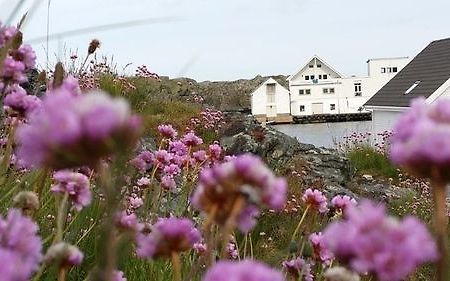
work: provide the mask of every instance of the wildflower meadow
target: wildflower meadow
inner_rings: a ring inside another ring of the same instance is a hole
[[[331,197],[318,188],[302,186],[273,171],[261,158],[253,154],[227,155],[217,136],[225,122],[223,112],[202,105],[201,92],[184,102],[169,101],[144,94],[143,85],[157,81],[160,77],[142,65],[132,77],[121,76],[105,62],[94,61],[100,42],[93,39],[84,56],[74,55],[65,62],[59,62],[50,73],[36,68],[36,55],[31,47],[23,43],[20,25],[14,26],[0,25],[1,156],[0,165],[0,281],[48,280],[92,280],[119,281],[129,280],[276,281],[299,280],[356,281],[449,280],[447,187],[450,177],[450,102],[444,101],[429,106],[422,100],[416,100],[400,119],[392,134],[383,135],[383,144],[375,148],[412,178],[430,183],[424,197],[429,198],[432,218],[425,218],[419,211],[399,217],[391,214],[389,206],[376,201],[339,194]],[[27,83],[33,70],[39,73],[31,86]]]

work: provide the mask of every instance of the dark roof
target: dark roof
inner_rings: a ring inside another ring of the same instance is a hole
[[[420,96],[427,98],[431,95],[446,81],[450,78],[450,38],[430,42],[431,43],[424,49],[392,79],[384,86],[370,99],[365,104],[365,106],[383,106],[406,107],[410,105],[410,100]],[[421,81],[410,93],[405,95],[405,91],[413,85],[417,81]]]

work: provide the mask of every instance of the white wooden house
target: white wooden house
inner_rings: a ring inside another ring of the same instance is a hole
[[[365,103],[364,107],[372,111],[372,120],[373,132],[378,133],[391,129],[403,111],[408,108],[412,99],[419,97],[424,97],[429,104],[438,99],[445,98],[450,98],[450,38],[434,41],[425,48],[391,80],[384,86],[370,99]]]
[[[281,122],[288,122],[292,121],[289,105],[290,103],[289,91],[274,79],[273,78],[269,78],[258,87],[251,95],[251,106],[252,114],[260,122],[272,121]]]
[[[317,56],[313,56],[302,68],[288,78],[291,100],[291,112],[293,116],[321,114],[339,114],[356,113],[361,111],[365,102],[371,97],[387,82],[405,66],[409,58],[404,57],[398,58],[372,59],[368,60],[368,76],[360,77],[345,77],[324,61]]]

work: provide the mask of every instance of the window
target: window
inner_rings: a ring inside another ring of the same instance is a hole
[[[273,93],[268,92],[267,95],[267,103],[275,103],[275,95],[274,91]]]
[[[321,68],[321,64],[317,64],[317,68]]]
[[[392,70],[392,72],[396,73],[398,70],[398,68],[397,67],[393,67]]]
[[[305,92],[306,95],[310,95],[311,94],[311,90],[310,89],[306,89]]]
[[[309,65],[309,68],[313,68],[313,65]]]
[[[324,80],[327,79],[327,74],[324,74],[323,77]]]
[[[387,73],[392,73],[392,68],[391,67],[387,67]]]
[[[318,77],[320,79],[322,79],[322,75],[319,74]]]
[[[300,90],[299,91],[299,95],[304,95],[304,90],[302,89]]]
[[[323,93],[326,94],[328,93],[328,88],[323,88]]]
[[[361,84],[359,81],[358,83],[354,83],[354,95],[357,96],[362,96]]]
[[[382,67],[381,69],[381,73],[386,73],[386,68]]]
[[[329,91],[330,95],[331,94],[335,93],[335,89],[334,88],[330,88]]]
[[[313,75],[311,75],[310,78],[312,80],[316,77]]]
[[[309,80],[309,75],[306,75],[305,78],[305,80]]]
[[[305,106],[304,105],[300,105],[299,110],[300,112],[304,112],[305,110]]]
[[[414,84],[407,89],[404,94],[406,95],[411,93],[414,89],[415,88],[419,85],[421,81],[417,80],[419,81],[415,81]]]
[[[267,92],[270,93],[274,93],[275,91],[275,87],[276,87],[275,83],[273,83],[265,85],[267,86]]]
[[[336,107],[335,104],[330,104],[330,110],[333,111],[337,108]]]

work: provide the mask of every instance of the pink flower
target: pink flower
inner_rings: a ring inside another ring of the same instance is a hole
[[[357,205],[357,201],[353,198],[347,195],[337,195],[331,199],[331,206],[335,209],[344,212],[348,207]]]
[[[165,189],[171,191],[173,191],[176,187],[176,183],[172,175],[166,175],[161,178],[161,186]]]
[[[313,233],[309,236],[309,240],[312,246],[314,251],[314,255],[315,259],[327,266],[330,265],[333,259],[333,254],[328,250],[323,241],[323,236],[321,232],[317,233]]]
[[[4,104],[7,108],[21,116],[25,116],[25,114],[33,111],[40,107],[42,101],[38,97],[31,95],[27,95],[26,91],[22,87],[15,85],[17,86],[12,87],[8,94],[4,99]]]
[[[148,177],[142,177],[137,181],[137,185],[140,186],[146,186],[150,185],[151,181]]]
[[[185,145],[189,147],[193,147],[198,145],[203,144],[203,140],[199,137],[193,132],[189,132],[182,137],[182,141]]]
[[[254,261],[248,260],[238,262],[228,261],[220,261],[210,268],[203,277],[201,281],[231,281],[229,280],[238,281],[284,281],[282,273],[273,269],[262,263]]]
[[[53,177],[56,182],[51,188],[51,191],[58,193],[67,193],[69,196],[69,198],[73,203],[76,209],[79,211],[84,207],[90,204],[92,196],[91,194],[89,180],[87,176],[83,174],[69,171],[62,170],[64,171],[59,171],[54,174]]]
[[[159,133],[165,138],[172,139],[173,139],[177,136],[177,132],[176,131],[172,126],[173,125],[167,124],[169,125],[159,125],[158,128]]]
[[[314,189],[308,188],[304,193],[302,197],[303,202],[304,202],[312,208],[316,210],[320,213],[324,213],[328,212],[327,203],[327,199],[323,194],[321,191]]]
[[[282,267],[286,269],[288,273],[294,277],[296,281],[297,280],[301,277],[300,281],[301,280],[308,281],[314,281],[313,276],[311,272],[311,265],[306,262],[303,258],[299,257],[296,258],[291,260],[285,261],[282,262]]]

